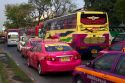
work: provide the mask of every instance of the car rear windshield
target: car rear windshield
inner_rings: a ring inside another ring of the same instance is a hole
[[[46,51],[51,52],[64,51],[69,51],[73,49],[69,46],[65,46],[61,45],[59,46],[47,46],[45,47]]]
[[[8,35],[8,38],[11,39],[17,39],[18,37],[18,35]]]
[[[35,46],[43,41],[31,41],[31,45],[34,46]]]

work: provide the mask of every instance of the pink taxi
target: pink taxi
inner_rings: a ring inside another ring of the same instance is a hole
[[[62,42],[43,41],[43,42],[36,46],[33,47],[33,49],[32,47],[28,53],[29,55],[27,56],[29,56],[27,60],[27,65],[30,66],[31,66],[38,70],[39,75],[42,75],[49,72],[56,72],[71,71],[77,66],[81,64],[81,57],[78,52],[71,48],[72,47],[67,44]]]
[[[42,42],[42,39],[40,38],[31,38],[27,40],[23,46],[22,51],[21,49],[21,54],[22,56],[27,58],[28,57],[28,53],[29,49],[37,44]]]

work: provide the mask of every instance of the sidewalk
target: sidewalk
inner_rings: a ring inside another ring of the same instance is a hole
[[[3,52],[1,48],[0,50],[0,83],[33,83],[33,81],[19,68],[13,60],[9,57],[7,53]]]

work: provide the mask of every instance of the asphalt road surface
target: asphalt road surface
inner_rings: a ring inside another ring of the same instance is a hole
[[[14,46],[12,47],[6,47],[8,46],[4,44],[0,44],[0,48],[4,49],[4,51],[8,52],[12,58],[21,69],[35,82],[33,83],[72,83],[72,73],[70,72],[56,73],[50,73],[44,76],[39,76],[36,70],[32,68],[29,68],[26,64],[26,59],[22,58],[20,53],[18,52],[17,51],[16,45],[14,48]]]

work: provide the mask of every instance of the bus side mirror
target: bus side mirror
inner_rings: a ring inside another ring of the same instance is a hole
[[[33,50],[33,48],[28,49],[32,52]]]

